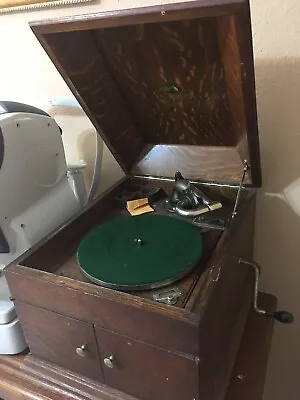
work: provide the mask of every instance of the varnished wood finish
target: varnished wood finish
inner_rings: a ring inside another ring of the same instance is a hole
[[[245,154],[249,153],[249,158],[251,165],[252,182],[255,182],[255,187],[260,187],[262,183],[261,170],[260,153],[258,135],[258,125],[257,116],[255,80],[253,48],[253,41],[248,39],[252,37],[251,16],[249,3],[239,10],[235,17],[235,20],[237,39],[242,62],[242,69],[243,73],[242,78],[243,101],[244,105],[245,113],[247,136],[247,142],[244,134],[241,138],[241,141],[237,144],[241,154]]]
[[[238,182],[241,178],[243,169],[239,155],[235,148],[219,146],[217,147],[212,146],[158,145],[153,146],[149,145],[144,148],[145,155],[136,164],[132,170],[133,174],[142,176],[145,175],[173,177],[177,170],[181,171],[184,177],[193,180],[206,180],[214,182],[219,182],[221,177],[222,181],[229,182]],[[245,181],[246,184],[251,182],[247,173]]]
[[[267,369],[268,359],[271,346],[271,339],[274,326],[274,319],[268,319],[251,311],[248,318],[244,333],[242,342],[237,356],[230,383],[227,393],[226,400],[259,400],[263,398],[264,385]],[[271,310],[276,310],[277,301],[275,297],[264,293],[259,294],[258,303],[262,309]],[[240,375],[244,379],[238,379]]]
[[[33,306],[17,301],[16,300],[15,305],[24,334],[31,352],[42,359],[56,364],[70,370],[101,382],[103,381],[103,376],[94,333],[93,325]],[[82,346],[86,346],[82,356],[76,353],[76,349]]]
[[[235,146],[235,139],[226,91],[223,64],[220,56],[215,19],[199,19],[153,24],[149,24],[99,30],[91,32],[98,46],[100,53],[104,54],[110,70],[134,117],[145,143],[223,146]],[[176,85],[178,92],[173,93],[165,92],[164,86]]]
[[[100,326],[155,345],[185,353],[198,355],[199,350],[198,335],[199,315],[191,314],[184,309],[164,306],[153,301],[128,294],[99,287],[87,283],[74,281],[67,278],[50,275],[24,267],[12,267],[6,272],[12,294],[17,299],[23,302],[34,304],[61,314]],[[162,334],[154,327],[159,326],[166,333]]]
[[[247,208],[247,214],[243,215],[243,226],[236,225],[229,236],[225,234],[221,239],[210,263],[211,268],[202,287],[196,287],[194,293],[202,293],[194,299],[193,311],[203,312],[203,316],[200,327],[200,348],[201,362],[199,366],[199,376],[200,398],[219,400],[224,399],[244,328],[248,312],[252,302],[253,283],[252,272],[249,268],[241,268],[238,262],[239,257],[252,258],[253,247],[254,213],[255,203],[254,198]]]
[[[199,358],[189,357],[167,351],[130,338],[95,327],[100,354],[104,357],[114,356],[113,368],[108,368],[103,362],[103,370],[106,384],[122,391],[133,395],[144,400],[160,399],[171,400],[194,399],[198,400],[198,390],[197,377]],[[156,329],[161,332],[161,336],[166,333],[158,325]]]
[[[144,144],[142,138],[138,133],[132,114],[118,88],[115,84],[114,77],[108,67],[107,62],[102,54],[98,50],[93,37],[90,31],[77,31],[79,32],[59,33],[47,36],[46,41],[47,49],[51,50],[55,58],[60,62],[56,63],[68,78],[72,85],[79,94],[84,104],[84,108],[100,134],[104,137],[105,142],[112,153],[126,172],[128,172],[142,150]]]
[[[138,400],[138,399],[109,387],[96,381],[90,380],[75,373],[62,368],[29,355],[17,355],[15,356],[0,356],[0,397],[6,400],[66,400]]]
[[[218,242],[209,262],[209,268],[201,275],[194,292],[190,297],[185,308],[196,311],[200,311],[201,307],[203,310],[209,302],[209,297],[212,293],[218,298],[218,289],[226,289],[223,295],[224,301],[222,305],[226,307],[224,302],[230,304],[236,307],[239,306],[230,300],[232,295],[231,291],[239,290],[243,291],[240,285],[249,280],[253,272],[248,268],[243,268],[239,266],[238,261],[240,257],[251,260],[253,252],[254,223],[255,207],[256,199],[254,196],[248,200],[248,204],[241,205],[238,217],[240,224],[232,224],[231,229],[226,230]],[[218,299],[214,306],[219,309]],[[217,287],[216,291],[212,291],[210,287]],[[197,296],[200,291],[201,297]],[[223,283],[225,278],[227,284]]]
[[[39,360],[31,356],[18,355],[16,356],[0,356],[0,396],[6,400],[28,400],[32,399],[39,400],[70,400],[75,398],[79,400],[137,400],[137,399],[106,386],[84,378],[76,374]],[[263,391],[274,321],[258,315],[251,310],[235,364],[225,400],[261,400]],[[276,301],[274,297],[266,294],[259,294],[259,305],[263,308],[272,310],[276,309]],[[240,374],[245,375],[243,380],[237,379]]]
[[[70,256],[74,265],[74,255],[79,240],[82,234],[103,221],[102,215],[106,210],[106,217],[109,211],[104,207],[106,203],[104,199],[99,201],[99,208],[94,205],[85,212],[86,218],[81,217],[55,235],[52,240],[46,241],[29,252],[29,256],[24,256],[21,264],[26,266],[9,266],[6,272],[11,291],[14,297],[20,301],[39,306],[83,321],[96,324],[107,329],[116,331],[156,345],[189,354],[199,355],[198,328],[202,313],[190,313],[188,297],[181,307],[167,307],[154,302],[146,296],[140,297],[99,287],[89,283],[76,280],[71,280],[64,276],[59,276],[45,273],[32,268],[39,268],[47,271],[56,272],[64,262],[70,262]],[[199,290],[191,290],[195,286],[192,279],[189,288],[185,289],[190,297],[198,296]],[[242,226],[243,213],[232,223],[232,228],[238,229]],[[153,329],[155,325],[164,327],[166,334],[162,336],[157,330]],[[214,259],[205,266],[206,271],[210,271],[214,266]],[[227,254],[227,245],[225,244],[218,253],[222,259],[221,253]],[[215,290],[212,284],[206,292],[206,297]],[[230,231],[227,235],[229,243],[232,236]],[[243,229],[247,230],[247,224],[243,224]],[[52,250],[56,244],[56,251]],[[253,218],[252,212],[248,214]],[[236,258],[240,255],[236,252]],[[190,337],[188,341],[183,339]]]
[[[249,6],[247,1],[201,1],[197,2],[121,11],[66,19],[32,24],[32,28],[46,51],[120,164],[126,172],[138,173],[142,175],[173,176],[177,168],[171,164],[164,164],[161,154],[166,152],[171,153],[176,149],[177,162],[188,175],[195,179],[232,183],[237,183],[241,175],[243,159],[247,159],[250,166],[248,182],[260,186],[260,171],[255,98],[251,34],[247,15]],[[194,158],[190,161],[186,156],[188,145],[193,145]],[[165,87],[175,86],[177,92],[166,92]],[[155,158],[149,150],[150,145],[154,145]],[[246,30],[242,29],[244,18],[247,18]],[[222,149],[220,153],[213,148],[217,146]],[[209,162],[205,162],[205,153],[209,158]]]
[[[31,25],[39,40],[127,174],[174,176],[179,167],[188,178],[210,181],[239,183],[243,168],[242,159],[247,158],[251,169],[246,179],[248,184],[259,185],[260,177],[256,114],[249,9],[248,0],[200,0],[195,2],[84,16]],[[76,249],[81,238],[92,228],[119,215],[114,197],[119,197],[131,182],[127,179],[88,207],[68,224],[42,241],[6,269],[6,275],[32,354],[57,363],[57,353],[46,354],[45,347],[54,343],[58,349],[62,326],[76,341],[86,334],[90,342],[94,338],[99,355],[94,377],[145,400],[180,400],[185,396],[198,400],[224,400],[249,310],[251,306],[253,286],[252,271],[238,263],[239,257],[252,259],[255,189],[243,189],[237,214],[221,233],[204,236],[208,253],[191,274],[177,285],[183,290],[182,299],[174,306],[158,303],[152,299],[152,292],[135,294],[106,289],[87,282],[79,275],[76,260]],[[221,201],[232,211],[237,188],[217,188],[208,189],[213,199]],[[75,343],[71,341],[64,349],[67,366],[72,370],[90,376],[91,363],[80,369],[75,359],[68,355]],[[118,368],[107,371],[103,363],[103,357],[117,354]],[[170,192],[172,184],[159,181],[158,185]],[[171,95],[165,88],[173,85],[179,90]],[[166,212],[154,204],[155,212]],[[45,327],[52,322],[52,328],[45,332]],[[104,368],[104,376],[96,369]],[[128,397],[116,394],[115,399]],[[110,398],[108,390],[103,398]],[[29,360],[32,370],[37,370]]]
[[[7,271],[7,278],[13,296],[19,301],[44,308],[63,315],[96,325],[112,332],[119,333],[131,338],[166,349],[168,351],[184,353],[186,356],[199,357],[199,396],[211,396],[215,400],[223,399],[242,333],[252,297],[252,281],[250,271],[238,265],[237,261],[240,256],[251,258],[255,197],[251,196],[240,209],[238,215],[221,236],[212,256],[208,261],[204,272],[195,281],[191,281],[187,299],[180,307],[171,307],[156,303],[146,296],[140,297],[99,287],[95,285],[29,268],[28,258],[24,260],[28,267],[10,266]],[[28,339],[35,342],[34,331],[27,331]],[[67,238],[62,231],[57,234],[56,238]],[[40,256],[42,260],[46,257],[42,245]],[[219,355],[223,355],[222,364],[219,363]],[[40,252],[36,247],[35,254]],[[57,266],[56,261],[52,260],[53,264]],[[23,311],[18,310],[21,317]],[[218,281],[219,271],[221,279]]]
[[[83,275],[79,269],[76,257],[76,252],[80,241],[89,230],[98,225],[112,218],[122,215],[128,215],[127,210],[115,210],[111,208],[114,204],[113,199],[117,194],[117,189],[113,189],[112,192],[106,195],[96,203],[89,206],[82,215],[75,219],[63,229],[57,232],[55,236],[50,236],[51,240],[46,239],[22,256],[22,266],[38,269],[48,272],[52,272],[60,277],[54,283],[60,283],[64,282],[61,277],[71,278],[77,281],[87,282],[87,280]],[[202,232],[205,242],[205,250],[195,274],[202,273],[206,263],[210,256],[222,232],[205,230]],[[203,187],[204,192],[214,200],[218,200],[222,199],[223,204],[229,206],[229,211],[233,208],[233,204],[236,194],[236,190],[225,188],[213,188]],[[126,191],[133,185],[135,186],[140,185],[154,187],[162,187],[169,194],[172,188],[172,183],[152,181],[148,183],[141,180],[129,180],[119,185],[119,192]],[[188,282],[194,279],[193,274],[178,284],[184,293],[190,290]],[[242,201],[246,201],[247,197],[254,195],[251,190],[246,190],[242,192]],[[93,293],[99,293],[99,286],[89,284],[88,287],[93,289]],[[170,215],[165,210],[156,208],[156,213]],[[149,294],[143,293],[135,293],[136,296],[149,298]],[[38,278],[42,276],[41,274],[32,272],[34,277]],[[31,272],[24,268],[24,272],[30,274]],[[181,303],[177,302],[176,307],[181,307]],[[76,286],[73,288],[78,288],[73,281],[69,283]]]
[[[224,67],[227,86],[227,90],[234,128],[237,139],[237,148],[240,154],[241,160],[249,160],[247,137],[246,132],[245,109],[245,104],[241,99],[243,98],[242,85],[243,64],[239,50],[238,44],[236,38],[237,33],[235,24],[236,20],[235,14],[231,16],[223,16],[218,19],[219,45],[221,50]]]

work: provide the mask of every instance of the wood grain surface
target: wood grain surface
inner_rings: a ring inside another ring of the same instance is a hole
[[[194,301],[193,312],[203,313],[200,328],[200,337],[199,341],[201,362],[199,366],[199,376],[200,398],[223,400],[229,383],[230,376],[244,329],[248,313],[252,303],[253,283],[252,271],[247,268],[240,268],[238,262],[240,256],[252,260],[255,198],[254,197],[243,212],[239,214],[240,220],[229,232],[223,234],[210,261],[210,268],[204,283],[199,280],[199,286],[195,288],[187,307]],[[199,296],[192,296],[197,292]]]
[[[181,171],[184,177],[191,180],[205,180],[215,182],[228,182],[235,183],[240,180],[243,172],[243,168],[240,157],[235,147],[214,146],[158,145],[153,146],[149,145],[144,148],[144,155],[134,166],[132,170],[133,174],[139,176],[147,175],[159,177],[174,177],[175,171]],[[250,183],[251,181],[247,173],[245,180],[245,184]]]
[[[165,348],[184,353],[197,355],[199,351],[198,337],[199,333],[199,316],[193,315],[182,308],[168,307],[145,298],[140,298],[132,295],[95,286],[88,283],[74,281],[64,277],[49,276],[31,269],[11,268],[7,275],[11,291],[14,297],[20,301],[46,309],[86,322],[94,324],[112,331],[118,332],[136,339]]]
[[[236,141],[228,102],[223,64],[220,55],[215,19],[206,18],[155,24],[149,24],[91,31],[101,53],[105,56],[110,70],[138,125],[140,134],[144,139],[144,143],[179,144],[222,146],[234,146]],[[165,88],[174,85],[176,92],[168,92]]]
[[[246,144],[244,135],[241,136],[242,141],[237,144],[241,154],[249,154],[249,158],[251,165],[252,182],[255,182],[255,186],[259,188],[262,184],[261,166],[258,129],[257,112],[254,63],[252,33],[250,5],[245,3],[245,6],[239,9],[239,10],[235,17],[236,35],[236,39],[238,43],[242,65],[242,82],[243,100],[245,112],[245,116],[247,136],[247,144]]]
[[[263,398],[264,385],[266,376],[269,354],[271,346],[271,341],[274,325],[274,319],[270,319],[251,311],[248,318],[243,337],[231,378],[231,381],[227,393],[226,400],[259,400]],[[265,293],[260,293],[258,299],[259,308],[275,311],[276,309],[277,301],[275,297]]]
[[[31,352],[40,358],[53,363],[77,373],[101,382],[103,382],[103,376],[94,333],[93,325],[77,320],[46,310],[17,301],[16,300],[15,305],[24,334]],[[82,346],[85,346],[85,350],[81,353],[82,355],[77,354],[76,349]]]
[[[238,183],[245,158],[250,166],[248,182],[258,187],[261,183],[257,126],[251,31],[248,1],[211,1],[203,0],[191,3],[176,4],[90,15],[32,24],[33,31],[116,158],[125,172],[170,177],[177,169],[172,162],[164,164],[164,155],[153,160],[153,151],[149,151],[149,146],[160,147],[154,154],[176,151],[176,163],[194,179],[203,179],[229,183]],[[185,154],[188,145],[195,147],[194,155],[191,160]],[[214,147],[219,147],[225,151],[215,152]],[[202,149],[212,147],[212,151]],[[196,161],[197,157],[203,161]]]
[[[91,34],[89,31],[78,31],[80,32],[58,33],[51,35],[47,35],[46,41],[49,48],[59,62],[64,72],[80,96],[84,104],[86,104],[85,110],[90,117],[98,132],[103,136],[107,146],[126,172],[128,172],[143,148],[144,143],[140,134],[137,130],[133,116],[127,104],[115,82],[114,77],[110,70],[104,57],[99,51]]]
[[[199,344],[197,339],[199,324],[203,311],[191,313],[190,301],[185,301],[176,307],[167,307],[152,300],[150,296],[140,296],[107,289],[96,285],[62,276],[56,274],[64,263],[70,262],[70,258],[74,256],[79,239],[93,227],[108,218],[113,206],[112,197],[114,193],[118,193],[118,187],[94,204],[70,224],[31,249],[29,253],[23,257],[21,265],[12,265],[7,268],[6,274],[13,297],[21,301],[90,323],[94,323],[101,327],[124,334],[143,341],[185,353],[199,355]],[[189,297],[199,297],[201,287],[194,288],[199,275],[183,283],[184,291]],[[247,213],[247,206],[245,211],[240,213],[228,231],[229,243],[231,236],[231,229],[241,227],[243,223],[244,213]],[[217,254],[226,254],[230,248],[228,243],[218,250]],[[209,272],[214,266],[215,262],[213,258],[204,266]],[[205,292],[207,299],[214,290],[214,285],[210,285]],[[237,275],[236,285],[241,280]],[[121,183],[120,190],[124,187],[125,183]],[[152,328],[159,325],[159,330]],[[74,269],[74,258],[71,263]],[[248,217],[253,218],[252,212]]]
[[[95,330],[100,354],[104,357],[113,356],[113,368],[109,368],[103,364],[103,370],[106,384],[127,393],[134,395],[139,398],[147,400],[158,399],[174,400],[191,399],[199,399],[198,392],[198,370],[199,358],[185,356],[161,349],[127,337],[125,336],[113,333],[95,326]]]
[[[127,174],[174,176],[179,167],[188,178],[238,184],[242,173],[242,160],[247,157],[251,168],[246,183],[260,185],[260,174],[249,4],[247,0],[200,0],[195,2],[75,17],[33,24],[32,28],[46,51]],[[212,241],[211,255],[198,276],[191,276],[185,283],[185,300],[176,307],[155,302],[144,294],[140,296],[102,288],[72,276],[78,242],[90,229],[110,218],[115,210],[114,195],[120,194],[128,182],[123,182],[83,211],[67,225],[48,237],[7,268],[6,276],[21,319],[24,323],[25,335],[34,355],[56,362],[60,348],[66,359],[64,366],[71,369],[73,373],[33,360],[31,355],[25,360],[30,376],[38,382],[42,379],[50,391],[84,395],[97,397],[97,389],[100,399],[127,399],[126,395],[111,392],[94,383],[84,384],[83,374],[91,376],[92,364],[98,357],[100,372],[95,368],[93,377],[146,400],[181,399],[184,393],[197,400],[209,399],[224,400],[252,300],[253,281],[251,272],[238,264],[239,257],[252,258],[255,191],[244,190],[238,213],[218,238]],[[71,351],[86,333],[90,343],[97,337],[99,354],[92,360],[87,359],[84,368]],[[217,199],[233,204],[236,190],[216,188],[211,191]],[[109,371],[104,368],[103,356],[115,355],[125,369]],[[150,378],[157,374],[152,386],[142,381],[144,368]],[[162,371],[170,369],[174,363],[174,375],[168,380],[164,380]],[[7,371],[13,368],[9,361],[4,368],[6,388],[10,385]],[[76,342],[65,343],[63,333],[69,330]],[[17,383],[26,380],[26,374],[18,373],[16,387],[23,387]],[[52,380],[56,376],[61,383],[49,385],[47,367]],[[66,385],[72,375],[75,382],[70,390]],[[70,269],[70,276],[58,275]],[[129,344],[134,345],[134,352],[130,353]],[[52,327],[47,330],[48,320],[52,321]],[[55,346],[48,354],[45,348]],[[147,360],[146,368],[142,356]]]
[[[24,334],[30,343],[36,343],[35,327],[27,317],[26,309],[18,307],[21,302],[40,307],[89,324],[94,324],[111,332],[112,338],[114,333],[123,335],[131,339],[143,342],[145,347],[152,345],[162,348],[167,352],[180,353],[186,357],[199,357],[201,361],[198,365],[200,398],[213,396],[214,400],[222,400],[225,393],[252,298],[252,277],[248,270],[239,266],[237,261],[240,256],[251,258],[254,214],[254,195],[244,202],[244,207],[240,208],[238,215],[223,233],[209,260],[203,273],[207,278],[207,283],[201,284],[201,276],[189,282],[191,286],[183,308],[166,306],[155,302],[148,298],[106,289],[90,284],[26,267],[10,266],[6,272],[12,294],[16,298],[19,315],[26,321],[27,327]],[[47,243],[34,262],[45,267]],[[33,345],[33,354],[41,357],[40,345],[36,349]],[[61,246],[61,252],[69,245]],[[65,237],[62,230],[58,235]],[[218,267],[220,272],[220,281],[218,277]],[[223,361],[219,363],[220,355]],[[79,236],[80,229],[76,228]]]
[[[221,16],[218,20],[218,36],[220,49],[224,66],[227,88],[228,98],[230,106],[234,128],[237,139],[237,149],[240,155],[241,160],[249,160],[248,143],[245,115],[245,105],[243,100],[243,90],[242,83],[244,71],[244,64],[239,49],[238,43],[236,38],[237,34],[236,27],[236,15],[230,16]]]
[[[115,390],[107,386],[85,378],[69,371],[26,355],[6,356],[1,355],[0,360],[0,396],[6,400],[69,400],[73,399],[80,400],[138,400],[138,399]],[[263,317],[251,310],[236,360],[225,400],[261,400],[264,387],[265,379],[274,324],[274,320]],[[259,307],[271,310],[276,309],[276,298],[267,294],[259,293]]]

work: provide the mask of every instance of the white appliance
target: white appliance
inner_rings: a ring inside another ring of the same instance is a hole
[[[10,295],[3,272],[4,267],[48,234],[62,225],[78,212],[87,198],[83,184],[82,165],[76,165],[68,171],[61,134],[61,130],[53,118],[40,109],[20,103],[8,102],[0,102],[0,354],[15,354],[25,350],[26,344],[16,314],[13,301],[10,300]]]

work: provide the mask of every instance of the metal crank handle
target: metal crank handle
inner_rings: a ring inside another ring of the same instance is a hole
[[[253,303],[253,307],[256,312],[267,317],[269,317],[273,318],[282,323],[289,324],[293,323],[294,319],[294,315],[289,312],[285,311],[275,311],[273,312],[261,309],[257,306],[258,292],[259,276],[261,268],[260,267],[256,262],[250,262],[240,258],[239,260],[239,264],[243,264],[249,266],[250,266],[254,269],[255,273],[254,291],[253,296],[254,298]]]

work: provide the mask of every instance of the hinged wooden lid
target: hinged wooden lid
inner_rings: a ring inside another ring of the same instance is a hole
[[[247,160],[250,166],[245,182],[260,187],[261,180],[252,49],[252,41],[249,5],[247,0],[200,0],[194,2],[87,15],[32,23],[31,28],[79,101],[121,166],[127,174],[172,177],[178,169],[189,179],[237,184],[243,172],[243,160]]]

